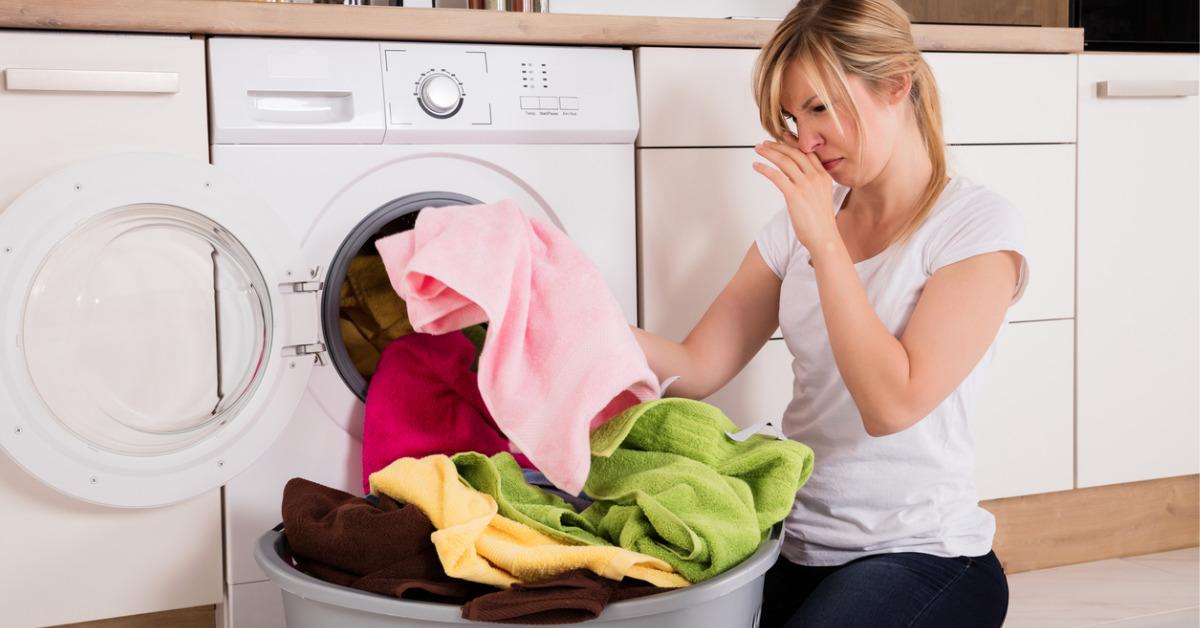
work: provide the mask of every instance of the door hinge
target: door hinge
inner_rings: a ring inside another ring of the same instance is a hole
[[[289,282],[280,284],[281,292],[286,294],[289,293],[315,293],[323,290],[323,282],[319,281],[301,281],[297,282]]]
[[[313,355],[314,364],[321,366],[325,366],[326,345],[320,341],[314,343],[291,345],[287,345],[283,347],[281,354],[283,358]]]

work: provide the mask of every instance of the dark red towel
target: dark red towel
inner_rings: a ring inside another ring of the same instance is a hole
[[[362,498],[300,478],[294,478],[286,484],[283,495],[282,512],[288,544],[299,568],[313,576],[333,583],[382,594],[415,599],[461,602],[497,589],[452,578],[445,574],[430,537],[435,528],[418,508],[401,504],[382,496],[379,507]]]
[[[370,491],[368,476],[399,458],[476,451],[489,456],[510,450],[509,441],[496,425],[481,397],[476,373],[470,369],[476,357],[476,346],[462,333],[438,335],[413,333],[393,340],[384,350],[368,390],[363,428],[362,485],[364,493]],[[527,469],[531,466],[523,455],[515,455],[519,463]]]
[[[637,580],[628,579],[617,582],[599,576],[587,570],[575,570],[544,582],[528,584],[517,584],[507,590],[482,595],[463,605],[463,617],[470,620],[502,623],[547,624],[577,623],[597,618],[609,603],[672,590],[656,587]]]

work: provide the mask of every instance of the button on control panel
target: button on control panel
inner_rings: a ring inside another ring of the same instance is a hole
[[[520,96],[520,108],[528,115],[576,115],[580,107],[578,97],[538,96]]]

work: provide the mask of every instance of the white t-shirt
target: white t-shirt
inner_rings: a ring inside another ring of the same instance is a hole
[[[975,408],[981,383],[1006,326],[965,380],[930,414],[904,431],[883,437],[870,437],[835,363],[808,253],[796,238],[785,208],[762,229],[755,242],[767,265],[782,279],[778,321],[793,360],[793,397],[781,422],[786,436],[809,445],[815,453],[814,472],[801,490],[786,524],[787,539],[782,553],[792,562],[808,565],[838,565],[866,555],[897,552],[919,552],[939,556],[979,556],[990,551],[995,527],[993,515],[980,507],[974,481],[975,450],[967,419]],[[962,177],[953,177],[922,225],[906,240],[854,265],[870,302],[886,327],[899,338],[929,277],[941,267],[987,251],[1010,250],[1023,254],[1024,230],[1020,212],[1002,197]],[[1024,259],[1012,303],[1019,299],[1029,278]],[[836,184],[833,203],[839,212],[849,189]]]

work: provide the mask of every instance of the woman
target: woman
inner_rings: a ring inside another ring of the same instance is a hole
[[[797,495],[781,559],[768,573],[762,615],[763,626],[1000,626],[1006,613],[1008,593],[1004,571],[991,549],[995,519],[979,506],[974,483],[974,447],[967,419],[1010,305],[1018,300],[1027,281],[1020,214],[1002,198],[969,180],[948,175],[936,83],[914,45],[907,16],[892,0],[800,0],[762,50],[755,73],[755,89],[764,128],[775,138],[755,148],[765,161],[752,166],[780,190],[787,206],[762,229],[736,273],[682,344],[635,330],[654,372],[662,378],[681,374],[671,393],[701,399],[720,388],[748,363],[779,325],[793,358],[794,394],[783,418],[783,432],[815,450],[814,473]]]

